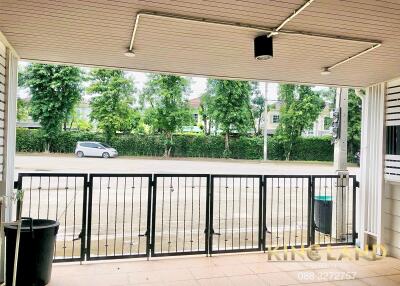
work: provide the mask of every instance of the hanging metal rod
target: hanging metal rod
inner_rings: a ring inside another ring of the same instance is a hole
[[[276,28],[267,36],[270,37],[278,34],[279,32],[285,25],[299,14],[313,2],[315,0],[309,0],[298,9],[294,11],[294,13],[287,18]]]
[[[333,65],[330,66],[325,68],[326,70],[330,71],[335,68],[347,62],[363,55],[369,52],[378,48],[383,44],[379,43],[378,43],[367,49],[352,56],[351,56],[344,60],[338,62]]]
[[[128,52],[134,53],[134,44],[138,28],[140,23],[140,19],[144,17],[154,18],[169,19],[177,21],[195,22],[199,23],[229,27],[240,29],[252,30],[269,34],[273,33],[291,36],[302,36],[326,39],[362,43],[371,45],[373,46],[331,66],[324,67],[325,70],[332,70],[338,66],[378,48],[382,45],[382,42],[378,40],[327,34],[302,31],[281,29],[284,25],[305,8],[312,2],[309,1],[304,5],[291,16],[284,21],[279,27],[274,29],[270,27],[251,24],[217,20],[208,18],[197,17],[156,12],[154,11],[142,11],[138,12],[135,20],[135,24],[132,35],[129,47]],[[305,6],[308,2],[309,4]]]

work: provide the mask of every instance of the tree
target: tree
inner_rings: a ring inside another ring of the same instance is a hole
[[[17,121],[25,121],[28,119],[30,110],[29,101],[21,98],[17,98]]]
[[[310,128],[317,118],[324,107],[324,102],[318,93],[312,90],[310,86],[287,84],[281,84],[279,87],[279,98],[282,103],[280,111],[280,122],[277,131],[278,138],[283,144],[286,159],[289,160],[291,156],[294,145],[305,129]]]
[[[225,156],[229,156],[229,138],[233,130],[239,133],[246,133],[253,125],[252,120],[252,116],[250,108],[250,97],[252,93],[252,88],[249,81],[220,80],[210,79],[208,81],[207,88],[213,98],[209,107],[210,113],[215,121],[225,134]]]
[[[261,93],[259,89],[259,83],[257,82],[251,82],[252,87],[251,108],[254,125],[254,131],[256,135],[260,135],[261,133],[261,123],[265,109],[265,100]],[[257,120],[257,125],[256,123]]]
[[[348,94],[348,128],[347,132],[348,140],[348,154],[352,154],[352,156],[356,152],[360,150],[361,130],[361,114],[362,102],[361,98],[357,96],[354,89],[349,89]],[[350,158],[353,159],[355,158]]]
[[[141,97],[148,107],[145,112],[145,123],[151,126],[153,132],[157,132],[165,135],[167,139],[165,143],[165,156],[169,158],[173,145],[173,135],[177,130],[181,130],[183,126],[192,124],[193,119],[192,114],[185,96],[186,92],[188,92],[189,85],[189,81],[185,78],[179,76],[156,74],[151,74],[147,82]]]
[[[135,90],[132,80],[126,77],[123,71],[119,70],[103,69],[93,69],[90,74],[91,84],[87,89],[87,93],[97,95],[91,100],[90,105],[91,108],[90,119],[97,122],[99,128],[104,132],[107,142],[116,134],[117,130],[124,133],[129,133],[139,125],[140,115],[138,111],[132,108],[133,100],[134,102],[133,94]]]
[[[208,135],[211,133],[211,129],[213,125],[213,120],[212,107],[213,103],[212,102],[213,98],[208,90],[201,95],[201,100],[200,104],[199,113],[202,119],[203,123],[203,128],[204,134]]]
[[[40,123],[45,134],[46,144],[45,149],[48,151],[51,145],[56,139],[62,128],[62,124],[72,111],[74,107],[81,98],[81,93],[82,73],[80,69],[76,67],[59,65],[35,64],[30,64],[23,73],[20,84],[22,83],[29,88],[31,96],[30,111],[32,118]]]

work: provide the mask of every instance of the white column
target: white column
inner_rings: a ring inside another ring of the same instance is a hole
[[[267,102],[268,94],[268,87],[269,83],[267,81],[265,84],[265,92],[264,103],[265,107],[264,114],[264,132],[263,130],[264,138],[264,161],[267,161],[268,159],[267,155],[268,153],[268,146],[267,148],[268,142],[268,100]]]
[[[6,221],[10,221],[12,217],[12,204],[11,197],[13,192],[14,172],[14,163],[16,143],[16,103],[18,79],[18,59],[16,56],[14,51],[7,44],[5,61],[6,65],[5,70],[5,87],[4,98],[5,106],[3,126],[4,126],[4,134],[2,152],[2,165],[3,163],[2,177],[0,185],[0,196],[5,197],[5,210],[2,215],[6,216],[1,218]],[[0,281],[2,281],[4,276],[4,263],[5,259],[4,246],[4,240],[2,240],[0,255]],[[0,37],[0,45],[3,38]],[[2,236],[3,232],[1,231],[0,235]]]

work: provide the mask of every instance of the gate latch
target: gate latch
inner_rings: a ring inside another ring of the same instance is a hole
[[[147,231],[143,234],[139,234],[138,236],[140,237],[144,237],[148,235],[148,231]]]
[[[82,239],[82,232],[80,232],[77,238],[74,238],[71,240],[76,241]]]

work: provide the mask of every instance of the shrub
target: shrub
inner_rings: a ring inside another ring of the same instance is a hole
[[[191,134],[178,134],[173,137],[172,149],[171,153],[173,157],[196,157],[219,158],[227,157],[237,159],[263,159],[263,137],[239,137],[230,139],[230,150],[229,154],[224,153],[224,139],[222,135],[210,136]],[[117,149],[120,155],[133,156],[163,156],[166,142],[166,138],[160,135],[129,134],[131,135],[119,135],[112,138],[108,143]],[[333,147],[329,137],[311,137],[309,138],[300,138],[294,148],[292,160],[316,161],[333,161]],[[88,132],[66,131],[61,133],[56,142],[51,148],[50,152],[61,153],[73,153],[77,142],[80,141],[96,141],[105,142],[105,137],[101,134],[92,133]],[[17,141],[16,148],[18,152],[44,152],[44,143],[43,134],[40,130],[33,130],[17,128]],[[273,160],[284,160],[283,145],[274,137],[268,137],[268,159]]]

